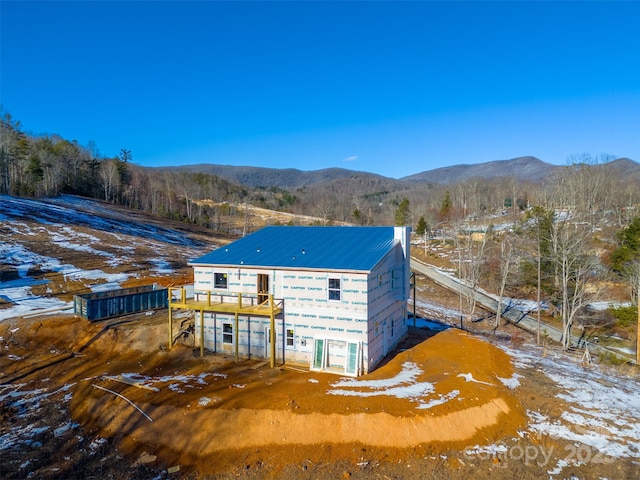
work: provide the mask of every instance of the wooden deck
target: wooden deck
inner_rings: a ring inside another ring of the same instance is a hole
[[[169,307],[176,309],[184,309],[222,313],[238,314],[243,315],[253,315],[266,316],[277,315],[282,312],[282,308],[276,305],[272,307],[266,302],[262,304],[250,305],[240,305],[227,302],[218,302],[198,301],[191,299],[184,302],[180,301],[170,301]]]
[[[275,317],[283,312],[283,299],[273,299],[273,295],[252,295],[237,293],[219,293],[215,292],[195,293],[193,298],[187,296],[187,289],[183,287],[169,287],[168,317],[169,321],[169,350],[173,344],[173,322],[172,313],[173,309],[185,309],[194,311],[205,312],[227,313],[235,315],[235,324],[234,331],[238,330],[238,316],[245,315],[264,316],[270,318],[271,330],[271,347],[270,358],[271,367],[275,369],[276,351],[276,344]],[[204,315],[200,315],[200,354],[204,357]],[[235,356],[237,362],[239,357],[238,346],[238,335],[235,335]]]
[[[169,288],[169,307],[172,308],[227,313],[245,315],[276,316],[282,312],[282,300],[275,300],[270,294],[263,303],[258,303],[258,299],[256,295],[248,295],[227,293],[223,294],[196,294],[197,298],[187,298],[186,289],[182,288]]]

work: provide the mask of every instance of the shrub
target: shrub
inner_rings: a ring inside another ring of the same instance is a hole
[[[628,306],[614,307],[610,307],[609,311],[616,319],[618,324],[623,327],[627,327],[636,324],[638,320],[638,305],[630,305]]]

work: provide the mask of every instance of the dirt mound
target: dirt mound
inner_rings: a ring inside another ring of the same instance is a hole
[[[166,318],[158,313],[95,323],[64,317],[12,320],[0,323],[0,478],[119,478],[203,480],[238,478],[248,480],[275,478],[279,480],[401,478],[406,480],[469,478],[501,480],[558,476],[588,478],[635,478],[637,467],[637,413],[627,406],[637,404],[637,381],[627,376],[623,381],[583,367],[553,351],[499,342],[497,348],[466,332],[450,329],[425,340],[423,330],[411,328],[409,337],[382,368],[358,379],[315,373],[288,365],[273,369],[260,360],[244,360],[236,364],[231,357],[209,354],[202,358],[189,342],[166,351]]]
[[[356,379],[285,368],[271,369],[252,360],[237,364],[196,358],[190,349],[183,347],[145,357],[121,355],[107,366],[104,373],[78,382],[78,389],[70,405],[74,417],[82,424],[106,437],[116,437],[125,451],[152,453],[167,464],[191,465],[201,473],[223,472],[232,465],[249,464],[263,465],[274,456],[281,465],[326,461],[339,450],[339,458],[357,461],[363,448],[387,457],[400,450],[431,452],[489,442],[513,433],[526,422],[522,407],[505,384],[514,375],[509,356],[493,346],[451,328],[400,354],[372,374]],[[94,386],[111,389],[123,395],[140,410],[121,399]],[[141,388],[123,383],[123,378]]]

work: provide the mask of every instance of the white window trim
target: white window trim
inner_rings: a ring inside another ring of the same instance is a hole
[[[228,290],[228,276],[227,272],[214,272],[213,277],[214,275],[213,281],[213,285],[214,289],[224,290]],[[223,276],[225,281],[225,285],[220,287],[216,281],[216,278],[219,274]]]
[[[233,345],[234,343],[234,336],[235,332],[233,331],[234,327],[233,328],[233,323],[229,322],[223,322],[222,325],[222,341],[223,345]],[[230,336],[230,342],[225,341],[225,336]],[[230,332],[226,332],[225,329],[226,326],[228,326],[230,330]]]
[[[328,301],[333,302],[341,302],[342,300],[342,280],[341,278],[333,277],[329,277],[327,280],[327,295]],[[333,280],[337,280],[339,283],[339,287],[337,288],[330,288],[330,282]],[[338,292],[338,294],[339,298],[335,299],[336,298],[331,298],[331,292]]]
[[[286,329],[285,330],[285,344],[287,348],[295,348],[295,332],[293,328],[288,328]],[[289,332],[291,332],[291,336],[289,336]],[[289,344],[289,341],[291,341],[291,344]]]

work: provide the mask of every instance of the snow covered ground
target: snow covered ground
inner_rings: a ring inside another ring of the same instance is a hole
[[[141,225],[107,211],[108,219],[98,217],[90,212],[104,214],[102,204],[71,197],[63,197],[55,202],[46,203],[0,196],[0,228],[13,235],[0,235],[0,257],[4,266],[16,272],[15,277],[0,283],[0,297],[11,302],[12,306],[0,310],[0,321],[15,317],[58,308],[72,308],[72,304],[50,296],[33,294],[33,287],[46,285],[46,281],[29,275],[29,271],[57,272],[67,280],[79,281],[95,290],[119,287],[124,281],[137,273],[109,271],[133,260],[133,249],[143,244],[159,253],[165,245],[177,245],[188,255],[195,256],[198,245],[178,231]],[[531,345],[518,346],[500,345],[512,358],[516,369],[516,376],[499,380],[510,389],[522,388],[518,379],[533,370],[541,373],[556,385],[557,397],[568,407],[558,415],[552,416],[546,411],[528,410],[529,423],[522,435],[545,435],[571,442],[574,447],[554,456],[547,466],[548,478],[566,478],[564,470],[572,465],[612,462],[619,458],[631,459],[640,469],[640,382],[637,377],[623,376],[599,365],[582,366],[573,359],[552,351],[545,357],[539,348]],[[365,383],[361,380],[347,379],[335,382],[329,395],[391,395],[417,399],[418,408],[427,408],[454,399],[458,393],[454,390],[429,399],[434,385],[415,381],[418,375],[415,364],[407,363],[397,377],[383,381]],[[24,384],[0,385],[0,400],[17,409],[18,415],[27,415],[39,409],[41,402],[61,391],[49,391],[45,388],[31,390]],[[11,238],[31,238],[45,238],[57,247],[80,252],[94,259],[98,268],[82,268],[36,251],[25,241],[18,242]],[[67,423],[60,425],[32,424],[30,428],[0,436],[0,451],[21,444],[34,444],[43,430],[54,428],[61,432],[77,428],[76,424]],[[419,299],[416,304],[426,316],[442,321],[459,318],[459,311]],[[467,454],[471,456],[506,456],[510,451],[506,445],[485,445],[470,449]],[[168,383],[179,392],[190,380],[181,377],[140,378],[131,372],[130,377],[148,383]],[[173,272],[169,260],[158,253],[148,272],[162,274]],[[82,231],[82,227],[91,227],[101,232],[102,239]],[[203,378],[197,382],[215,381],[215,377]],[[369,387],[363,392],[353,390],[357,387]],[[418,326],[424,326],[429,322],[421,319]]]
[[[562,473],[564,469],[573,465],[587,465],[591,463],[607,464],[621,458],[629,458],[640,467],[640,381],[637,377],[625,376],[604,366],[584,365],[560,351],[545,351],[533,345],[523,345],[516,348],[510,345],[498,343],[499,347],[509,354],[517,372],[510,378],[497,378],[510,389],[515,390],[521,387],[520,379],[525,378],[527,370],[535,370],[543,374],[555,384],[556,398],[562,401],[566,406],[559,416],[553,417],[539,410],[527,410],[529,425],[519,434],[523,436],[540,435],[568,441],[569,445],[563,449],[554,451],[553,447],[541,446],[527,452],[520,447],[510,447],[504,444],[477,446],[466,451],[467,456],[495,457],[502,461],[521,454],[531,455],[530,460],[546,467],[549,478],[567,478]],[[430,408],[456,398],[460,393],[457,389],[441,393],[433,399],[434,384],[416,380],[422,372],[420,368],[408,361],[395,377],[383,380],[343,379],[334,383],[327,394],[350,396],[394,396],[415,401],[418,409]],[[467,382],[486,383],[477,380],[469,373],[459,373]]]
[[[521,435],[541,435],[571,442],[563,451],[553,451],[553,447],[541,446],[528,452],[502,444],[476,446],[465,453],[471,458],[493,458],[502,461],[519,456],[532,455],[528,460],[547,467],[548,478],[567,478],[567,471],[574,465],[608,464],[622,458],[629,459],[640,468],[640,380],[637,376],[626,376],[603,365],[582,365],[578,359],[567,356],[564,352],[551,349],[544,351],[538,347],[526,344],[515,347],[511,345],[498,343],[512,358],[516,371],[511,379],[500,379],[505,386],[512,389],[521,388],[520,379],[533,370],[544,375],[555,385],[556,398],[566,403],[566,408],[560,415],[552,416],[547,412],[533,409],[526,411],[530,422]],[[422,314],[439,321],[450,324],[461,316],[458,310],[418,298],[416,304]],[[404,387],[410,390],[411,385],[405,383]]]
[[[518,372],[534,368],[556,383],[558,391],[557,398],[564,400],[568,408],[558,417],[552,418],[543,411],[527,411],[530,421],[527,432],[543,434],[570,441],[576,448],[567,450],[556,466],[548,471],[549,475],[559,474],[564,467],[592,462],[609,463],[618,458],[631,458],[640,467],[640,411],[640,381],[637,376],[624,376],[603,366],[593,365],[584,366],[559,352],[543,355],[541,349],[532,345],[524,345],[517,348],[500,345],[511,356]]]
[[[553,416],[548,412],[532,409],[526,410],[529,422],[519,433],[520,437],[547,436],[569,442],[562,448],[546,442],[530,443],[525,447],[509,442],[469,447],[461,454],[468,459],[497,459],[505,465],[514,460],[529,465],[543,466],[549,479],[580,478],[619,478],[614,474],[610,477],[584,477],[571,474],[571,467],[576,465],[613,464],[618,459],[628,459],[640,468],[640,382],[637,378],[621,375],[604,367],[593,365],[584,367],[560,353],[551,351],[545,356],[540,348],[530,345],[515,347],[505,344],[499,345],[512,359],[516,372],[511,378],[498,378],[505,386],[516,391],[522,387],[521,381],[531,369],[541,373],[555,384],[553,390],[563,410]],[[44,387],[32,388],[23,383],[0,386],[0,400],[11,407],[18,415],[39,419],[27,427],[20,427],[0,436],[0,451],[24,446],[37,446],[40,437],[47,432],[64,432],[75,429],[79,426],[66,420],[59,424],[45,424],[36,414],[50,398],[63,396],[62,402],[70,402],[73,383],[56,390]],[[411,362],[405,362],[397,376],[381,380],[342,378],[332,383],[328,395],[362,396],[393,396],[414,401],[417,409],[427,409],[456,399],[460,392],[456,390],[434,394],[434,384],[418,380],[421,370]],[[120,376],[151,389],[168,388],[178,394],[197,385],[210,385],[225,377],[225,374],[210,372],[198,375],[181,375],[147,376],[132,372]],[[456,375],[468,382],[482,383],[467,372]],[[204,406],[217,401],[217,397],[200,397],[199,405]],[[245,388],[244,384],[234,384],[234,388]],[[86,440],[99,443],[100,438]],[[85,378],[79,381],[87,381],[93,378]],[[309,382],[318,383],[312,377]]]
[[[73,303],[63,301],[53,295],[33,294],[33,287],[47,285],[48,281],[42,278],[44,274],[54,272],[62,275],[65,282],[70,281],[79,282],[92,291],[99,291],[120,288],[123,282],[130,278],[140,276],[135,270],[144,270],[145,276],[164,275],[175,272],[169,260],[174,260],[181,254],[188,259],[197,256],[199,244],[180,231],[138,222],[98,202],[73,196],[63,196],[53,200],[44,201],[4,196],[0,196],[0,233],[0,257],[4,271],[14,273],[5,275],[5,282],[0,276],[0,299],[11,303],[11,307],[0,309],[0,321],[15,317],[48,312],[54,310],[65,311],[73,309]],[[57,257],[42,252],[54,250],[67,252],[65,257],[80,253],[85,267],[59,261]],[[136,249],[145,248],[154,254],[145,267],[136,263]],[[94,230],[95,234],[87,233],[86,229]],[[38,274],[30,275],[35,270]]]

